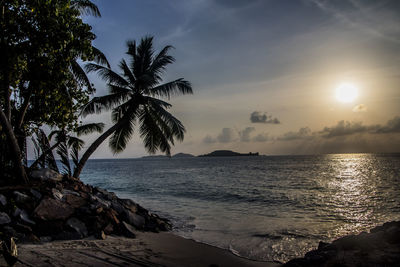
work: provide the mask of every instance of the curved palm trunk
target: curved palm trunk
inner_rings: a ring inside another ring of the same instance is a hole
[[[7,118],[7,116],[4,112],[2,108],[0,108],[0,121],[3,129],[10,143],[9,144],[13,155],[14,161],[15,166],[19,177],[25,185],[26,184],[28,183],[28,178],[26,173],[25,168],[22,163],[22,154],[16,137],[12,128],[12,126]]]
[[[120,121],[114,125],[105,132],[96,140],[95,140],[85,152],[76,167],[74,171],[73,177],[79,178],[81,172],[85,164],[89,158],[93,153],[105,139],[106,139],[113,133],[123,125],[123,121]]]

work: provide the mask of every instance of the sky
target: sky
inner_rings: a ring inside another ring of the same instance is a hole
[[[109,0],[92,1],[97,4],[102,14],[102,18],[84,17],[98,37],[93,44],[105,53],[114,70],[118,71],[118,63],[122,58],[126,58],[126,40],[137,40],[148,35],[154,36],[155,47],[158,51],[166,45],[173,45],[175,49],[170,52],[177,61],[166,70],[164,82],[182,77],[191,82],[194,94],[170,98],[172,114],[182,121],[187,130],[183,143],[176,142],[171,154],[182,152],[196,155],[203,154],[219,149],[228,149],[244,153],[255,152],[268,155],[281,154],[360,153],[369,152],[400,152],[400,1],[350,0],[335,1],[307,0],[150,0],[143,1]],[[106,142],[94,153],[93,158],[127,158],[147,155],[141,140],[136,133],[123,153],[113,155]],[[104,113],[100,115],[85,117],[86,122],[105,122],[107,128],[111,126],[110,113]],[[106,84],[92,73],[90,77],[97,89],[96,96],[107,94]],[[355,96],[345,95],[340,101],[336,96],[338,88],[344,84],[346,91],[350,87],[357,91]],[[96,135],[85,137],[87,145],[95,139]]]

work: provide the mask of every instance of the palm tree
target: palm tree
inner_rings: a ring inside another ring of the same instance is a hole
[[[93,98],[82,110],[82,115],[98,113],[112,109],[112,118],[114,125],[95,140],[82,156],[74,173],[74,177],[79,177],[83,167],[91,155],[105,139],[111,136],[109,144],[113,152],[117,153],[124,150],[137,125],[145,147],[149,153],[155,153],[158,149],[170,156],[170,151],[175,139],[180,141],[184,139],[185,128],[180,121],[167,111],[172,105],[160,99],[164,97],[169,99],[171,95],[180,94],[192,94],[191,84],[182,78],[162,84],[162,75],[168,65],[176,60],[167,53],[173,46],[166,46],[156,55],[153,46],[153,37],[146,37],[141,39],[138,46],[135,41],[127,41],[128,53],[130,58],[129,65],[123,58],[118,66],[123,71],[121,75],[104,66],[92,63],[86,65],[86,70],[90,72],[95,71],[106,81],[110,91],[108,95]]]

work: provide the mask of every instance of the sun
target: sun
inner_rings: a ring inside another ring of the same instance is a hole
[[[336,88],[336,98],[339,102],[346,103],[350,103],[352,102],[357,98],[358,94],[358,89],[354,84],[350,83],[342,83],[337,87]]]

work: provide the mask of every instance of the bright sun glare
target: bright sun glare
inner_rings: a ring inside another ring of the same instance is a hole
[[[337,100],[343,103],[348,103],[352,102],[356,99],[358,95],[358,91],[357,87],[353,84],[349,83],[341,83],[336,89],[336,96]]]

